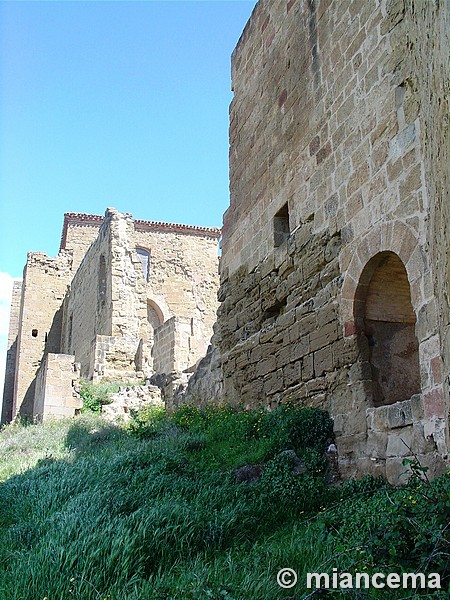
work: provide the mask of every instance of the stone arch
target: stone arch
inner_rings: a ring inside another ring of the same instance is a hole
[[[153,333],[156,328],[163,324],[164,320],[163,314],[159,306],[153,300],[147,299],[147,319],[149,323],[151,337],[153,337]]]
[[[415,289],[421,287],[417,285],[427,268],[423,255],[416,236],[412,229],[400,221],[387,221],[374,226],[369,233],[362,237],[358,243],[347,246],[342,253],[341,262],[342,273],[345,272],[341,296],[341,316],[344,329],[344,337],[356,335],[356,325],[354,320],[356,293],[364,269],[371,259],[380,252],[393,252],[399,257],[405,267],[410,287]],[[414,311],[417,313],[423,300],[415,294],[411,294],[411,300]]]
[[[357,338],[362,360],[367,362],[370,368],[371,392],[371,400],[374,406],[384,405],[406,400],[421,391],[418,344],[415,329],[416,318],[411,301],[410,286],[405,266],[397,254],[390,251],[378,252],[369,260],[363,269],[355,292],[354,307],[354,320]]]

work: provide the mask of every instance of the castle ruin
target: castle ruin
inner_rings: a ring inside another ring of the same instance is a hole
[[[151,377],[155,373],[180,373],[191,368],[205,354],[211,335],[217,307],[219,229],[136,220],[109,208],[104,216],[65,213],[60,252],[54,260],[43,253],[29,253],[22,282],[14,283],[2,416],[2,423],[21,415],[39,419],[43,417],[72,415],[82,405],[76,390],[79,378],[95,381],[108,380],[129,382]]]
[[[402,480],[404,457],[417,457],[432,477],[446,469],[449,448],[450,298],[449,106],[450,4],[420,0],[259,0],[232,56],[233,99],[230,109],[230,206],[224,216],[218,314],[210,348],[196,370],[181,401],[227,401],[245,407],[273,407],[287,401],[324,408],[333,418],[342,476],[383,475],[395,484]],[[8,364],[6,406],[13,415],[23,408],[36,412],[35,388],[46,388],[42,357],[68,371],[79,361],[82,376],[94,379],[120,372],[126,376],[170,369],[181,347],[180,368],[193,365],[206,349],[215,314],[215,272],[218,231],[139,222],[111,211],[100,226],[100,217],[66,215],[61,254],[54,261],[41,254],[29,255],[22,288],[16,287],[11,322],[11,360]],[[15,372],[15,400],[11,382]],[[149,263],[152,277],[146,284]]]
[[[218,320],[210,351],[188,386],[188,395],[200,402],[216,396],[249,407],[273,407],[288,400],[327,409],[333,418],[342,475],[346,476],[381,475],[398,484],[405,469],[402,459],[416,455],[432,476],[443,471],[448,451],[450,347],[450,292],[449,111],[450,3],[421,0],[259,0],[232,56],[232,84],[234,95],[230,110],[230,206],[224,216]]]

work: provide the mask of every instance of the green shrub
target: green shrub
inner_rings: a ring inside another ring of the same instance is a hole
[[[135,410],[131,411],[131,420],[128,425],[129,431],[141,437],[152,437],[162,432],[167,426],[169,422],[165,409],[162,405],[158,406],[151,405]]]
[[[112,600],[202,600],[206,598],[237,600],[276,600],[311,593],[303,589],[306,572],[357,569],[384,571],[420,570],[440,572],[445,590],[448,586],[449,512],[450,475],[429,483],[415,480],[401,489],[370,477],[338,486],[326,486],[322,470],[324,445],[330,432],[327,418],[304,409],[280,408],[270,413],[261,410],[245,412],[225,407],[208,407],[203,410],[188,408],[169,418],[162,409],[149,408],[134,415],[131,426],[112,427],[95,414],[23,428],[7,426],[0,435],[3,481],[0,486],[0,598],[19,600],[23,598],[108,598]],[[260,461],[266,465],[261,479],[250,484],[236,484],[233,467]],[[288,566],[297,570],[299,582],[294,590],[281,590],[275,581],[278,569]],[[279,454],[300,439],[304,441],[294,448],[309,470],[297,477],[292,474],[292,454]],[[324,430],[307,437],[304,423],[324,423]],[[358,597],[388,597],[365,594],[363,589]]]
[[[333,421],[325,411],[308,407],[298,407],[290,404],[280,406],[270,412],[260,409],[248,412],[246,419],[247,426],[246,435],[248,439],[271,439],[270,450],[273,455],[286,449],[294,449],[299,455],[306,449],[315,450],[321,454],[326,450],[328,439],[333,439]]]
[[[295,514],[315,511],[326,502],[326,495],[327,487],[323,476],[319,477],[308,471],[299,475],[293,473],[294,460],[290,454],[279,454],[265,465],[260,484],[263,496],[267,496],[268,500],[276,503],[285,511],[287,510]]]
[[[87,381],[82,381],[81,385],[80,394],[83,400],[82,412],[87,412],[100,413],[103,405],[110,403],[110,395],[119,391],[121,385],[117,383],[94,383]]]
[[[421,570],[425,572],[438,572],[447,584],[450,578],[449,550],[450,546],[450,475],[436,479],[430,483],[413,478],[410,484],[399,488],[395,488],[382,479],[374,479],[367,477],[358,482],[354,481],[345,482],[342,488],[342,498],[339,504],[322,517],[331,537],[336,541],[336,548],[341,553],[340,568],[346,568],[350,565],[363,562],[369,568],[397,570]]]

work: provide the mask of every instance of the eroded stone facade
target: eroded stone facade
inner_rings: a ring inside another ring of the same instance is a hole
[[[441,473],[447,459],[450,361],[449,332],[449,141],[448,128],[449,56],[449,4],[410,0],[259,0],[232,56],[232,80],[234,96],[230,109],[230,206],[224,216],[218,320],[210,352],[189,384],[188,396],[200,402],[219,398],[249,406],[262,405],[272,407],[288,399],[328,409],[334,420],[342,475],[382,474],[397,484],[404,469],[402,459],[415,453],[432,474]]]
[[[166,375],[179,370],[191,369],[205,353],[210,339],[217,306],[219,229],[134,220],[130,216],[109,208],[104,217],[69,213],[65,215],[60,253],[54,260],[43,253],[29,253],[23,283],[15,285],[11,321],[2,421],[7,422],[19,414],[40,418],[44,416],[73,414],[80,402],[72,392],[79,377],[96,381],[103,379],[126,381],[148,378],[155,374],[154,365],[162,366]],[[174,346],[167,354],[165,343],[157,344],[170,329],[174,334]]]

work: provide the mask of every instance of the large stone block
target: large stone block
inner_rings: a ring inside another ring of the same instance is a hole
[[[320,349],[331,344],[338,339],[337,323],[334,321],[325,325],[319,329],[310,333],[310,347],[311,351],[315,351]]]
[[[333,369],[333,355],[330,347],[326,347],[314,353],[314,370],[316,377],[323,375],[324,373]]]
[[[394,429],[400,427],[412,424],[413,420],[411,403],[408,399],[407,401],[399,402],[396,403],[387,407],[387,424],[390,429]]]
[[[407,457],[398,457],[394,456],[386,459],[386,477],[388,481],[392,484],[396,486],[401,485],[407,483],[411,473],[408,469],[407,466],[403,465],[403,458]],[[412,459],[414,457],[410,456],[408,458]]]
[[[367,445],[366,450],[367,456],[372,457],[370,458],[385,459],[386,458],[387,452],[388,432],[369,430],[367,436]]]
[[[407,426],[389,432],[388,438],[387,449],[386,453],[388,457],[404,457],[411,454],[411,448],[414,452],[413,443],[413,426]]]

